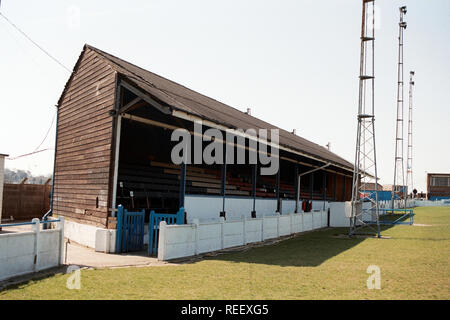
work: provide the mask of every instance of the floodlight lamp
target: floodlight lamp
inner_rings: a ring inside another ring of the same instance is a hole
[[[402,6],[401,8],[400,6],[400,11],[404,14],[408,13],[407,12],[407,7],[406,6]]]

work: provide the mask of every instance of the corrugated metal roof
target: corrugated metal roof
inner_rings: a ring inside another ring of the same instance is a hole
[[[84,51],[87,47],[97,53],[111,64],[116,71],[140,88],[156,98],[177,110],[185,112],[233,129],[279,129],[280,139],[280,145],[328,162],[340,165],[352,171],[353,169],[353,164],[335,154],[324,147],[259,119],[183,86],[123,60],[89,45],[85,45]]]

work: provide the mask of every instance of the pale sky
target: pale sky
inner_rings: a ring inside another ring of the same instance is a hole
[[[300,136],[322,145],[331,142],[331,150],[346,159],[353,161],[355,149],[360,43],[361,1],[356,0],[228,1],[201,0],[179,1],[49,1],[3,0],[0,11],[71,70],[85,42],[241,110],[251,107],[253,115],[290,131],[295,128]],[[399,6],[407,4],[404,62],[406,83],[411,69],[416,72],[414,98],[414,152],[413,167],[415,184],[419,191],[426,191],[426,172],[450,172],[450,86],[449,82],[450,68],[450,0],[377,0],[378,20],[375,45],[376,129],[378,172],[382,184],[393,184]],[[55,105],[69,76],[68,72],[44,55],[0,17],[0,152],[15,156],[35,151],[46,134],[56,110]],[[29,170],[36,174],[52,173],[54,151],[46,151],[32,156],[6,161],[6,167]],[[40,149],[54,148],[55,130],[54,124]],[[405,89],[405,171],[406,165],[407,84]]]

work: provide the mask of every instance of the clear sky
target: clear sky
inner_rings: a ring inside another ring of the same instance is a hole
[[[297,129],[297,134],[321,145],[331,142],[332,151],[351,161],[354,157],[360,48],[361,0],[319,1],[310,0],[274,1],[251,0],[129,1],[49,1],[3,0],[0,11],[71,70],[85,42],[241,110],[251,107],[253,115],[288,130]],[[405,44],[405,81],[411,69],[416,72],[414,99],[414,179],[419,190],[425,190],[425,172],[450,172],[450,62],[450,0],[377,0],[378,26],[376,33],[376,134],[378,154],[378,170],[382,185],[393,183],[399,6],[407,5]],[[15,156],[35,151],[46,134],[56,110],[55,105],[70,74],[34,47],[0,17],[0,152]],[[6,161],[6,167],[30,170],[35,174],[52,173],[54,151],[46,151],[29,157]],[[55,124],[39,149],[54,148]],[[405,120],[405,160],[406,156],[406,124]],[[408,93],[406,85],[405,100]]]

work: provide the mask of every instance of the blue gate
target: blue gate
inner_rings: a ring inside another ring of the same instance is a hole
[[[168,224],[184,224],[184,209],[182,206],[176,214],[168,214],[156,213],[152,210],[150,214],[149,227],[148,233],[149,237],[148,254],[151,255],[156,255],[158,250],[159,228],[160,221],[164,221]]]
[[[116,245],[116,253],[135,251],[142,251],[144,248],[144,232],[145,210],[138,212],[129,212],[128,210],[124,209],[122,205],[118,206],[117,222]]]

